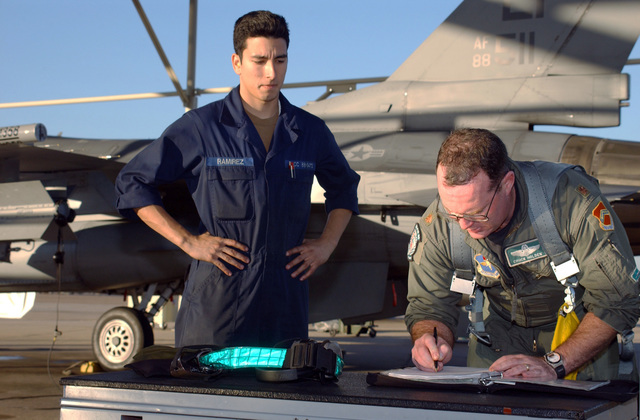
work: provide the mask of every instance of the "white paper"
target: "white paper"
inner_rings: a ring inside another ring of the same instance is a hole
[[[546,380],[519,378],[502,378],[502,373],[482,368],[465,367],[455,366],[444,366],[443,370],[438,372],[430,372],[422,371],[414,367],[384,371],[382,374],[393,377],[422,382],[445,383],[471,383],[488,385],[491,383],[511,385],[518,383],[528,383],[547,386],[588,391],[598,388],[609,383],[609,381],[591,381],[559,380]]]

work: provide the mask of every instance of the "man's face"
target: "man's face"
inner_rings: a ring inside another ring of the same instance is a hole
[[[242,53],[242,57],[233,53],[232,60],[233,68],[240,78],[240,94],[243,100],[256,109],[262,109],[265,104],[277,100],[284,81],[287,68],[287,50],[286,41],[281,38],[254,37],[246,40],[246,48]]]
[[[479,217],[486,216],[488,221],[471,221],[461,217],[457,218],[461,228],[467,231],[473,239],[482,239],[503,227],[512,215],[514,201],[515,197],[512,193],[514,175],[511,171],[500,181],[497,187],[493,186],[487,174],[481,170],[467,185],[451,186],[445,185],[443,181],[446,168],[438,166],[436,173],[438,189],[442,205],[447,213],[454,214],[458,216],[467,215],[473,215]]]

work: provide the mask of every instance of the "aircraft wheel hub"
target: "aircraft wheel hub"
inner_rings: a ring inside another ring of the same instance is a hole
[[[97,322],[92,335],[92,345],[94,354],[104,370],[119,370],[133,361],[133,357],[145,347],[153,345],[153,333],[150,322],[142,312],[129,307],[115,307],[103,314]]]
[[[128,324],[118,320],[114,320],[109,323],[103,328],[100,341],[102,353],[111,359],[111,362],[116,363],[124,362],[131,354],[133,350],[132,342],[133,338],[133,332]]]

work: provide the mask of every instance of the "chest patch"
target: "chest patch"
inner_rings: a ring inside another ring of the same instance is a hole
[[[212,167],[226,167],[230,166],[241,167],[254,167],[254,162],[253,158],[247,157],[207,157],[206,161],[206,165]]]
[[[474,255],[474,260],[476,263],[477,271],[480,275],[493,278],[498,278],[499,274],[498,270],[481,254]]]
[[[309,161],[301,161],[285,160],[285,166],[290,173],[291,178],[296,178],[296,171],[304,171],[308,173],[307,171],[315,171],[315,162]]]
[[[505,255],[507,259],[509,267],[513,267],[532,261],[545,257],[547,255],[542,248],[538,239],[529,241],[512,246],[505,249]]]
[[[315,162],[309,161],[299,161],[285,160],[285,166],[288,170],[292,168],[296,170],[315,170]]]

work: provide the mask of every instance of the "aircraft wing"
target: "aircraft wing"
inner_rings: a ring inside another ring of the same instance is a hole
[[[428,189],[407,191],[396,193],[392,193],[388,194],[388,197],[403,202],[426,208],[434,200],[437,195],[437,188],[430,188]]]
[[[0,227],[0,241],[41,238],[51,223],[56,212],[56,206],[40,181],[26,181],[0,184]]]

